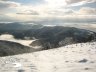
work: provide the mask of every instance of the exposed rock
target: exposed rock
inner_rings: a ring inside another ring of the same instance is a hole
[[[84,60],[80,60],[79,63],[85,63],[89,60],[86,59],[82,59]]]

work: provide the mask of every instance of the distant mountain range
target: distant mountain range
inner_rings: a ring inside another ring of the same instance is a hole
[[[41,28],[43,26],[41,24],[37,25],[38,24],[26,24],[15,22],[13,23],[0,23],[0,30],[22,30],[35,29]]]
[[[33,38],[38,39],[30,44],[30,45],[34,47],[35,46],[40,46],[41,48],[39,49],[44,50],[55,48],[56,48],[67,45],[76,43],[89,42],[95,41],[96,35],[96,33],[95,32],[83,29],[80,29],[72,27],[55,26],[45,26],[41,25],[27,24],[13,23],[3,24],[4,23],[0,24],[0,35],[5,34],[9,34],[13,35],[16,39],[26,39],[26,37],[31,40],[31,39],[35,39]],[[31,49],[28,47],[26,47],[17,43],[5,41],[0,41],[0,56],[12,55],[17,54],[31,52],[35,51],[34,50],[34,49],[29,50]]]

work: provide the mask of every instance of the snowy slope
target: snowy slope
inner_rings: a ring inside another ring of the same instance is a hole
[[[5,57],[1,57],[0,60],[0,72],[96,72],[96,42],[91,42],[93,43],[86,43],[76,44],[70,45],[63,47],[55,49],[54,49],[43,51],[33,53],[18,55]]]

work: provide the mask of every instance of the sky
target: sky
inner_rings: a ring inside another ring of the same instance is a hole
[[[79,23],[77,22],[82,23],[86,23],[84,22],[91,23],[96,23],[96,0],[0,0],[0,22],[21,22],[36,21],[44,21],[49,22],[47,21],[54,22],[66,22],[73,23],[71,22],[75,23],[73,22]]]

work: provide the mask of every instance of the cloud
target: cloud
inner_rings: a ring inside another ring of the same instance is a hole
[[[96,2],[96,0],[66,0],[66,2],[68,5],[75,6],[82,5],[87,3],[91,3]]]
[[[4,14],[9,12],[16,11],[16,9],[19,5],[20,7],[20,3],[12,2],[8,1],[4,2],[6,1],[0,1],[0,14]]]
[[[53,8],[58,8],[64,6],[66,6],[66,1],[64,0],[45,0],[48,7],[52,9]]]
[[[1,1],[9,1],[18,2],[24,4],[30,4],[30,3],[34,5],[45,3],[45,0],[0,0]]]
[[[39,13],[35,11],[31,10],[27,10],[27,11],[17,13],[15,14],[24,15],[39,15]]]
[[[7,34],[2,34],[4,35],[0,35],[0,40],[8,40],[15,39],[13,35]]]
[[[81,15],[96,15],[96,8],[84,7],[82,7],[77,13]]]
[[[0,22],[10,22],[14,19],[9,16],[2,14],[0,14]]]
[[[7,2],[1,1],[0,2],[0,9],[11,8],[17,7],[21,4],[15,2],[5,1]]]
[[[48,15],[52,15],[59,16],[71,15],[73,12],[74,14],[73,10],[69,9],[64,9],[62,10],[57,10],[47,11]]]
[[[77,3],[85,0],[66,0],[67,4],[70,4]]]

